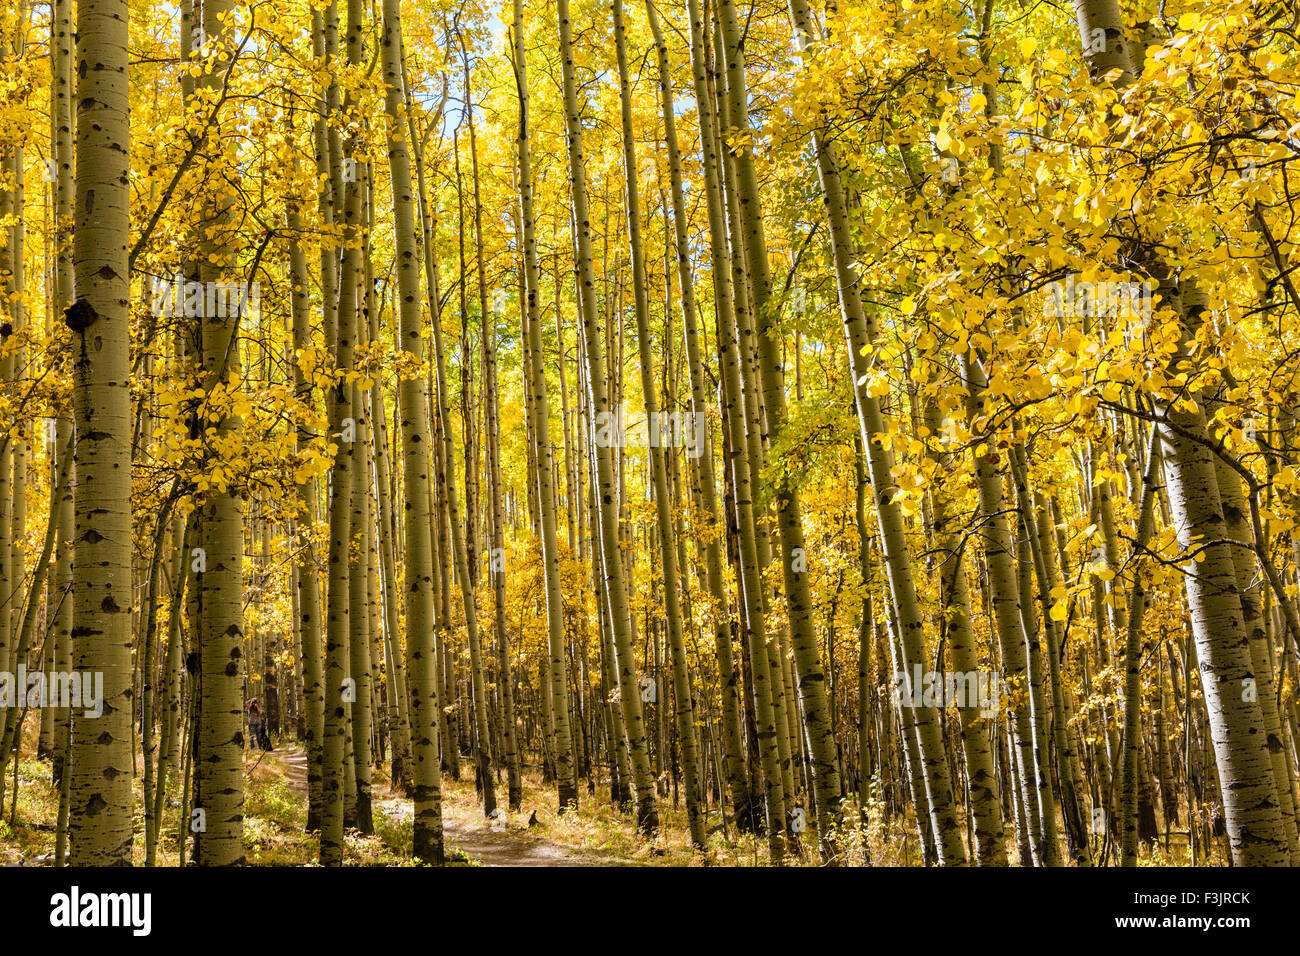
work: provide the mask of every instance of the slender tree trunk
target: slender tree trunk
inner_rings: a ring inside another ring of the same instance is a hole
[[[529,137],[529,106],[527,69],[523,30],[522,0],[514,0],[514,55],[520,116],[517,144],[526,297],[525,310],[530,368],[526,370],[530,383],[529,408],[533,427],[538,496],[541,515],[543,557],[547,611],[550,697],[554,718],[558,799],[561,810],[578,804],[577,778],[565,667],[563,604],[551,463],[553,448],[550,438],[549,407],[540,336],[539,277]]]
[[[948,494],[936,487],[931,495],[935,540],[941,556],[939,574],[946,626],[945,636],[953,672],[967,676],[967,694],[979,670],[965,570],[964,542],[949,510]],[[1001,802],[987,726],[989,714],[984,713],[969,699],[958,702],[968,779],[970,808],[974,823],[976,861],[983,866],[1006,866],[1007,862]],[[925,408],[926,424],[932,436],[943,434],[938,405],[931,400]],[[954,467],[955,453],[945,452],[939,456],[939,469]]]
[[[441,803],[439,669],[436,649],[432,533],[433,522],[430,471],[433,446],[426,394],[420,377],[403,378],[398,385],[403,451],[406,622],[406,647],[410,693],[410,723],[414,806],[413,842],[415,857],[438,866],[444,861]],[[403,110],[405,102],[402,64],[403,44],[399,0],[384,0],[382,49],[385,90],[385,110],[396,251],[397,304],[400,326],[400,348],[417,363],[423,363],[419,244]],[[436,251],[426,248],[426,255],[432,259]]]
[[[356,783],[356,828],[362,835],[374,832],[371,798],[371,738],[377,710],[375,688],[371,679],[370,645],[371,641],[368,612],[367,561],[370,538],[373,533],[369,503],[371,463],[369,453],[369,428],[362,389],[353,384],[351,401],[355,426],[355,455],[352,472],[351,505],[351,542],[348,559],[349,617],[349,671],[354,695],[351,708],[352,760]],[[364,347],[366,335],[360,324],[356,331],[358,345]],[[363,179],[359,168],[358,178]]]
[[[1021,790],[1020,799],[1026,815],[1020,819],[1029,824],[1030,847],[1035,865],[1046,865],[1046,848],[1042,842],[1036,782],[1035,745],[1036,735],[1029,700],[1031,677],[1026,653],[1027,641],[1020,609],[1021,601],[1013,558],[1011,533],[1004,498],[1004,481],[989,450],[975,461],[982,519],[981,536],[984,546],[992,613],[1002,659],[1003,677],[1009,693],[1014,696],[1013,715],[1017,776]],[[965,354],[962,358],[963,375],[968,384],[968,413],[972,421],[980,412],[987,383],[982,367],[974,357]]]
[[[622,0],[613,0],[612,10],[619,75],[627,216],[643,396],[650,437],[649,454],[653,476],[664,598],[674,684],[677,729],[685,777],[687,817],[692,844],[701,849],[706,845],[705,820],[699,803],[701,799],[693,697],[686,657],[680,602],[677,557],[663,442],[667,419],[660,419],[653,375],[648,315],[649,307],[641,239],[637,165],[632,126],[632,105],[628,74]],[[663,702],[657,702],[656,707],[663,714]]]
[[[360,266],[361,189],[354,176],[340,191],[343,197],[342,264],[338,279],[336,316],[333,341],[337,382],[330,388],[328,405],[329,433],[336,446],[330,480],[328,577],[324,687],[324,711],[320,861],[322,865],[342,865],[344,819],[347,801],[347,764],[350,725],[349,712],[355,693],[349,679],[351,618],[349,587],[349,558],[352,540],[351,503],[357,448],[357,424],[353,415],[353,387],[346,377],[352,369],[356,338],[357,288]],[[363,5],[359,0],[348,0],[347,61],[353,67],[361,63]],[[337,48],[337,9],[333,3],[326,13],[326,54],[335,55]],[[332,169],[341,168],[344,152],[351,158],[356,146],[354,132],[335,160],[333,143],[330,148]],[[345,114],[352,106],[352,92],[347,93],[343,107]]]
[[[377,380],[371,390],[371,432],[377,484],[375,499],[379,515],[378,526],[379,571],[382,583],[382,640],[386,687],[389,702],[392,744],[391,781],[408,796],[412,795],[410,716],[406,668],[397,633],[399,611],[395,537],[397,533],[393,510],[391,451],[383,391]],[[379,316],[372,312],[369,318],[371,341],[378,340]],[[400,330],[395,328],[395,345],[401,349]],[[418,263],[416,273],[418,291]]]
[[[52,11],[52,62],[51,98],[52,156],[55,166],[54,189],[54,290],[53,313],[61,316],[74,301],[74,264],[72,235],[75,191],[72,174],[75,159],[73,136],[73,0],[55,0]],[[51,596],[55,602],[51,616],[55,645],[55,669],[64,672],[71,671],[73,659],[74,592],[73,549],[75,537],[75,515],[74,492],[76,480],[75,469],[55,502],[51,504],[59,512],[59,535]],[[71,710],[63,706],[54,710],[53,779],[62,784],[67,766]],[[57,419],[54,448],[67,448],[74,432],[74,418],[65,412]],[[57,854],[56,863],[62,865],[62,854]]]
[[[319,828],[321,805],[321,749],[323,718],[320,570],[314,531],[318,515],[319,490],[314,476],[299,484],[299,523],[305,530],[303,543],[299,546],[295,574],[297,589],[297,623],[301,648],[302,690],[305,718],[308,794],[307,830]],[[288,227],[294,236],[289,247],[292,330],[295,354],[312,347],[310,305],[306,256],[297,238],[303,231],[302,217],[296,206],[290,205]],[[312,404],[312,382],[296,358],[292,361],[296,397],[305,404]],[[311,431],[304,423],[296,435],[300,453],[311,442]]]
[[[671,74],[667,51],[653,3],[647,0],[647,16],[655,41],[658,58],[661,105],[670,170],[676,257],[680,282],[684,340],[691,386],[691,407],[694,428],[703,430],[697,464],[704,519],[703,534],[708,586],[712,601],[711,617],[713,624],[721,698],[720,705],[725,752],[724,766],[732,805],[740,827],[753,829],[740,726],[737,672],[733,659],[731,642],[734,625],[722,573],[719,518],[714,471],[712,432],[706,423],[707,389],[698,340],[697,311],[687,229],[688,214],[683,195],[681,163],[676,131]],[[713,149],[713,141],[710,136],[704,148]]]
[[[632,627],[625,584],[611,449],[597,434],[593,436],[601,546],[604,558],[605,589],[616,656],[615,664],[621,695],[621,704],[635,784],[637,828],[644,833],[653,834],[659,830],[658,810],[646,742],[646,736],[632,643]],[[610,428],[611,409],[604,377],[602,350],[596,316],[590,242],[590,229],[580,117],[578,107],[572,37],[568,0],[557,0],[568,153],[578,247],[578,280],[586,293],[580,297],[586,347],[588,408],[595,430],[603,421]]]
[[[435,315],[433,322],[433,343],[437,377],[437,400],[442,429],[443,458],[438,462],[439,480],[445,490],[456,575],[459,580],[466,623],[467,641],[470,652],[471,682],[478,780],[481,787],[485,815],[490,815],[496,808],[495,788],[491,772],[491,759],[484,665],[477,623],[477,615],[466,550],[467,526],[474,522],[474,515],[467,513],[462,525],[454,481],[454,454],[449,424],[448,388],[440,316]]]

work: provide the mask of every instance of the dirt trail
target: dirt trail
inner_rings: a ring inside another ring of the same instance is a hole
[[[458,808],[444,803],[444,837],[448,858],[458,851],[483,866],[514,866],[523,867],[608,865],[606,861],[583,854],[516,829],[502,830],[494,829],[486,821],[481,824],[465,818]],[[302,748],[290,748],[269,754],[265,763],[281,775],[292,791],[305,799],[307,795],[307,756]],[[373,803],[374,810],[401,822],[410,822],[414,812],[411,800],[394,795],[377,795]]]

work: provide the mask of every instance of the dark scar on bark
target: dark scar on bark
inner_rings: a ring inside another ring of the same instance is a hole
[[[65,323],[69,329],[75,333],[82,333],[99,318],[96,311],[86,299],[82,298],[77,300],[65,310],[64,317]]]

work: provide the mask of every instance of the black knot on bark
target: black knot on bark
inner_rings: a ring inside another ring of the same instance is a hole
[[[108,805],[100,793],[96,793],[91,795],[82,812],[88,817],[94,817],[100,814]]]
[[[65,310],[64,317],[65,323],[70,330],[75,333],[82,333],[99,317],[96,311],[85,298],[79,298]]]

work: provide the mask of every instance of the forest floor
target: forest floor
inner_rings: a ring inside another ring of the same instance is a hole
[[[690,847],[683,806],[675,806],[671,794],[660,800],[661,831],[653,841],[636,832],[631,816],[608,803],[607,785],[594,791],[580,784],[580,809],[560,816],[555,788],[531,768],[524,771],[521,810],[507,814],[505,779],[496,784],[502,815],[495,821],[485,820],[471,765],[463,759],[461,779],[443,774],[442,805],[447,864],[455,866],[616,866],[765,865],[766,846],[748,835],[712,833],[707,854]],[[271,753],[247,752],[244,759],[245,781],[244,823],[246,858],[249,865],[292,866],[315,865],[319,851],[318,835],[306,830],[307,790],[306,753],[287,737]],[[54,853],[59,797],[48,760],[36,758],[36,727],[24,726],[22,758],[6,767],[0,831],[0,866],[49,866]],[[345,835],[345,866],[412,866],[412,801],[392,789],[385,767],[376,767],[372,781],[374,833],[365,835],[350,829]],[[169,785],[157,852],[156,865],[173,867],[179,862],[183,796],[178,780]],[[143,804],[136,776],[134,864],[145,865]],[[190,839],[185,862],[194,847]],[[709,824],[718,820],[715,807]]]
[[[767,866],[766,841],[734,831],[721,832],[718,807],[710,807],[708,851],[700,852],[690,846],[683,806],[675,805],[670,792],[659,801],[661,831],[653,841],[636,832],[631,816],[608,802],[608,784],[580,785],[579,810],[559,815],[555,790],[535,769],[525,769],[520,811],[505,814],[506,786],[499,780],[496,791],[504,814],[494,822],[485,819],[470,762],[462,760],[460,780],[445,772],[442,781],[442,806],[447,864],[454,866]],[[287,737],[270,753],[245,753],[244,833],[247,864],[269,866],[315,866],[319,852],[318,834],[306,830],[307,792],[306,753]],[[59,800],[49,762],[35,757],[35,728],[25,728],[21,760],[6,769],[0,831],[0,866],[48,866],[53,856]],[[375,768],[372,783],[374,832],[364,835],[352,829],[345,833],[345,866],[416,866],[412,853],[412,801],[391,788],[386,766]],[[914,821],[899,814],[888,818],[875,798],[868,801],[866,827],[849,826],[839,834],[845,862],[883,866],[920,866]],[[157,853],[157,866],[175,866],[179,860],[183,794],[175,780],[169,788]],[[1190,863],[1184,830],[1168,847],[1144,847],[1141,866],[1178,866]],[[144,820],[138,776],[135,805],[135,865],[145,864]],[[815,850],[807,845],[801,858],[787,858],[787,865],[817,865]],[[1226,862],[1216,842],[1213,851],[1210,866]],[[1015,855],[1014,834],[1008,829],[1009,849]]]
[[[448,859],[484,866],[568,866],[615,865],[623,860],[584,851],[546,838],[533,831],[545,828],[541,823],[529,828],[526,813],[507,815],[504,822],[494,823],[483,818],[477,792],[454,781],[444,780],[443,830]],[[267,760],[270,769],[280,774],[293,793],[305,800],[307,796],[307,755],[301,747],[269,753]],[[386,786],[374,793],[373,814],[403,826],[410,824],[414,811],[413,802]]]

